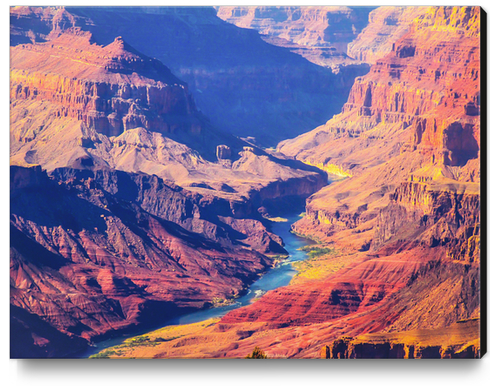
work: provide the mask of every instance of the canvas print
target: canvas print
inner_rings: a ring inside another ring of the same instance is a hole
[[[480,7],[454,6],[322,6],[130,7],[10,6],[10,358],[240,358],[247,359],[310,358],[340,359],[379,358],[480,358],[485,352],[482,327],[486,312],[480,299],[482,284],[480,228],[481,33],[484,12]]]

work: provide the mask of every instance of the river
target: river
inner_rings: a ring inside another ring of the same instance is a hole
[[[313,241],[297,236],[289,231],[292,224],[300,219],[300,215],[296,214],[292,214],[282,216],[288,220],[287,222],[274,222],[271,226],[271,231],[282,238],[284,242],[284,248],[289,252],[289,257],[268,271],[252,284],[246,294],[238,299],[232,304],[226,306],[202,310],[183,315],[167,321],[161,327],[172,325],[177,325],[194,323],[206,320],[212,318],[221,317],[232,310],[251,304],[253,300],[262,296],[268,291],[284,286],[288,285],[292,278],[297,272],[291,263],[304,260],[309,256],[298,248],[315,243]],[[128,338],[135,335],[134,333],[99,342],[82,356],[87,357],[96,353],[105,348],[120,344]],[[141,331],[139,335],[149,331]]]

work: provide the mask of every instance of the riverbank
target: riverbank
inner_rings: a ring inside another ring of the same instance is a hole
[[[84,357],[94,356],[99,357],[126,357],[125,352],[131,356],[136,347],[150,348],[170,339],[167,335],[169,326],[193,325],[185,330],[193,331],[197,327],[202,328],[217,321],[226,314],[231,311],[250,304],[258,299],[271,290],[288,285],[297,273],[295,264],[309,258],[306,248],[316,242],[299,236],[289,231],[292,224],[301,218],[300,213],[281,215],[288,221],[274,222],[270,223],[271,231],[283,239],[284,245],[289,254],[288,258],[277,263],[274,268],[268,271],[252,284],[245,295],[237,299],[234,303],[223,306],[198,311],[177,317],[166,322],[158,329],[146,330],[132,334],[128,334],[98,343],[87,352]],[[165,337],[159,337],[164,340],[154,340],[160,338],[154,334],[162,328],[165,333]],[[170,332],[176,329],[171,327]],[[114,353],[122,353],[117,355]]]

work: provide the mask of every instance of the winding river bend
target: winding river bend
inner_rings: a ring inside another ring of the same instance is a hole
[[[180,325],[200,322],[212,318],[221,317],[232,310],[251,304],[253,300],[258,298],[269,291],[284,286],[288,285],[293,277],[297,272],[291,263],[304,260],[308,257],[307,253],[298,249],[304,246],[313,244],[313,241],[298,236],[290,232],[290,226],[301,218],[299,214],[283,215],[282,216],[287,219],[287,222],[274,222],[271,226],[271,231],[282,238],[284,242],[284,248],[289,252],[289,257],[268,271],[255,282],[250,287],[247,293],[243,296],[239,298],[232,304],[226,306],[197,311],[167,321],[161,327],[172,325]],[[126,335],[100,342],[82,356],[87,357],[109,347],[120,344],[129,337],[142,334],[149,331],[147,330],[136,334]]]

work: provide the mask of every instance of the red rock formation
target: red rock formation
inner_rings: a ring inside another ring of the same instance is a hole
[[[373,66],[369,74],[357,80],[342,113],[312,132],[281,144],[279,150],[330,171],[335,170],[351,177],[324,188],[308,200],[306,216],[293,227],[297,232],[331,242],[345,253],[359,251],[350,266],[337,272],[324,281],[292,286],[270,292],[252,305],[230,313],[223,318],[222,323],[238,324],[253,321],[267,321],[279,329],[289,325],[304,326],[310,323],[321,323],[309,336],[306,327],[297,327],[307,335],[296,341],[304,351],[291,354],[302,357],[312,355],[313,336],[332,342],[343,335],[354,337],[361,333],[388,330],[401,331],[419,328],[444,328],[462,318],[467,318],[479,312],[479,241],[480,213],[479,178],[479,7],[437,7],[425,9],[412,25],[409,33],[395,43],[391,52]],[[261,349],[275,351],[272,342],[258,339]]]
[[[46,43],[21,45],[11,49],[11,99],[16,100],[28,99],[52,102],[58,106],[57,116],[75,118],[94,128],[96,132],[111,136],[118,136],[124,131],[138,127],[143,127],[151,131],[170,132],[177,130],[184,130],[200,133],[200,124],[194,104],[187,90],[187,86],[171,74],[170,70],[154,59],[149,58],[137,52],[119,37],[112,43],[104,47],[92,43],[90,34],[75,30],[70,34],[66,33]]]
[[[334,223],[347,228],[359,225],[359,221],[370,221],[379,209],[389,204],[388,195],[398,184],[409,180],[432,184],[431,190],[451,190],[457,186],[456,182],[479,183],[479,140],[480,122],[478,113],[479,87],[479,8],[441,8],[427,8],[423,15],[415,20],[410,33],[395,43],[392,52],[374,65],[368,75],[356,81],[342,113],[315,130],[279,146],[279,150],[327,170],[356,177],[327,188],[313,196],[307,208],[308,218],[329,226]]]
[[[417,330],[402,334],[370,334],[357,337],[345,337],[335,340],[332,345],[325,347],[322,356],[327,359],[339,359],[348,358],[352,359],[373,358],[423,359],[428,358],[448,359],[453,358],[480,358],[480,345],[479,341],[480,324],[478,319],[463,320],[449,327],[432,330]]]
[[[249,306],[231,312],[222,318],[222,323],[239,323],[255,321],[266,321],[286,326],[328,322],[352,314],[369,310],[375,305],[407,285],[412,276],[438,254],[430,251],[424,258],[419,258],[410,253],[389,254],[389,256],[369,255],[365,256],[357,262],[329,277],[327,282],[317,282],[287,286],[267,293],[258,301]]]
[[[342,112],[325,125],[296,139],[281,144],[280,150],[303,161],[350,177],[323,189],[308,200],[306,216],[295,226],[295,230],[334,244],[350,261],[349,265],[332,273],[325,280],[290,286],[270,292],[251,305],[227,314],[220,322],[195,335],[171,342],[162,356],[177,356],[195,345],[222,340],[227,344],[202,354],[213,357],[243,357],[258,345],[270,357],[318,357],[327,344],[333,357],[356,351],[359,356],[400,355],[422,345],[387,340],[391,347],[368,340],[350,350],[351,339],[337,339],[378,332],[393,334],[413,330],[446,328],[459,320],[480,316],[479,230],[480,226],[479,179],[480,122],[479,117],[479,7],[436,7],[423,9],[410,27],[409,33],[395,42],[390,53],[377,61],[367,76],[357,80]],[[118,327],[125,326],[118,315],[120,309],[130,318],[137,318],[139,305],[151,300],[172,302],[183,307],[194,304],[189,300],[199,298],[191,289],[178,288],[178,295],[187,297],[177,301],[177,293],[163,291],[140,264],[144,262],[154,268],[174,268],[188,284],[196,277],[223,274],[240,275],[241,270],[258,272],[257,261],[251,257],[245,265],[229,259],[221,250],[216,258],[205,239],[198,248],[203,265],[190,255],[186,231],[177,227],[177,235],[154,217],[105,193],[90,194],[81,189],[75,196],[93,203],[103,216],[97,223],[110,232],[91,237],[78,231],[79,220],[51,215],[38,226],[29,221],[28,212],[13,216],[13,223],[51,253],[70,259],[88,258],[91,271],[83,276],[96,278],[95,292],[120,302],[117,309],[103,302],[97,313]],[[242,177],[256,174],[261,188],[248,190],[248,198],[258,204],[291,191],[305,193],[315,181],[307,182],[302,173],[287,169],[287,159],[271,157],[252,147],[242,151],[239,159],[231,164],[231,169]],[[461,332],[463,345],[454,350],[436,342],[417,352],[419,357],[476,354],[478,345],[471,330]],[[46,253],[33,265],[23,264],[24,254],[15,249],[13,253],[13,282],[23,290],[29,279],[40,275],[36,267],[46,261]],[[47,316],[68,331],[68,326],[79,333],[86,327],[62,318],[43,293],[37,292],[30,305],[39,311],[47,301]],[[260,224],[222,217],[220,221],[235,231],[246,234],[250,244],[263,234]],[[156,140],[146,132],[138,131],[122,136],[122,146],[139,142],[138,152],[154,151]],[[232,291],[230,283],[214,282],[206,286],[199,282],[200,298]],[[142,242],[147,248],[136,244],[128,251],[111,236]],[[225,183],[221,180],[190,183],[189,188],[212,190],[212,183]],[[300,182],[291,190],[278,182],[285,177]],[[83,312],[96,306],[83,298],[71,301],[77,306],[87,304]],[[248,210],[238,203],[230,206],[235,216]],[[186,200],[177,199],[169,212],[180,213],[179,205]],[[158,259],[153,249],[157,248],[171,252]],[[35,282],[49,294],[50,286],[39,280]],[[120,156],[129,157],[124,149],[114,159],[126,165]],[[158,210],[155,198],[147,197],[149,206]],[[277,181],[259,179],[263,174],[272,174]],[[204,161],[190,159],[185,162],[209,166]],[[16,298],[26,302],[31,300],[26,292]],[[23,158],[34,160],[37,154],[25,152]],[[51,269],[55,271],[61,262],[53,258]],[[177,278],[170,273],[166,277],[173,286]],[[227,182],[226,186],[238,192],[239,186]],[[181,270],[181,266],[193,274],[190,278]],[[147,234],[152,243],[141,237],[139,232]],[[113,247],[122,258],[114,259]],[[86,255],[73,253],[82,247]],[[90,283],[75,283],[85,289]],[[98,331],[97,322],[92,322],[91,328]],[[66,182],[67,188],[80,185]],[[21,109],[14,112],[22,120]],[[142,270],[150,279],[139,276]],[[56,284],[59,277],[51,271]],[[285,168],[276,168],[279,160]],[[90,319],[81,313],[80,320]]]
[[[13,7],[11,11],[11,45],[33,42],[42,42],[57,37],[60,32],[75,27],[92,33],[97,44],[106,45],[112,42],[116,36],[121,36],[139,51],[158,59],[171,68],[175,75],[187,82],[199,107],[217,128],[241,137],[254,136],[261,145],[274,146],[280,140],[298,135],[304,127],[317,126],[339,110],[345,101],[349,89],[355,77],[367,72],[367,66],[344,68],[338,75],[326,68],[321,68],[286,50],[266,43],[255,32],[237,28],[219,19],[213,7],[71,7],[61,8]],[[63,14],[62,22],[57,24],[53,20],[57,13]]]
[[[412,21],[424,13],[426,9],[423,7],[383,6],[377,8],[370,12],[368,24],[348,46],[347,51],[348,55],[355,59],[373,64],[391,51],[394,43],[408,32]]]
[[[455,166],[463,166],[470,160],[478,157],[479,125],[479,8],[428,8],[425,13],[414,21],[411,32],[395,43],[392,52],[376,62],[369,74],[356,81],[341,114],[322,126],[293,140],[284,142],[279,146],[279,150],[311,163],[325,167],[329,164],[343,165],[343,169],[361,170],[392,158],[401,151],[413,151],[418,148],[420,153],[433,157],[432,163]],[[448,27],[440,27],[447,22]]]
[[[184,311],[210,305],[215,298],[226,299],[237,295],[262,272],[272,264],[272,260],[256,252],[234,246],[224,247],[197,234],[189,232],[175,224],[150,214],[134,203],[130,203],[97,187],[93,180],[73,178],[66,182],[51,181],[39,167],[27,174],[24,168],[12,167],[11,218],[11,304],[38,316],[61,332],[90,340],[134,325],[151,323],[151,315],[161,321],[175,316]]]
[[[233,298],[272,264],[272,259],[259,253],[283,253],[282,241],[257,220],[234,218],[259,216],[255,211],[271,198],[306,195],[326,183],[326,177],[309,168],[280,160],[256,148],[237,155],[245,142],[214,130],[196,110],[184,83],[175,78],[162,63],[138,53],[119,38],[105,47],[91,43],[89,34],[75,29],[45,43],[22,45],[12,48],[11,73],[11,162],[18,165],[43,165],[57,181],[50,181],[38,166],[30,170],[15,166],[11,175],[11,218],[12,222],[11,263],[11,304],[28,312],[28,320],[18,317],[25,344],[37,345],[45,356],[71,352],[63,345],[56,347],[52,331],[41,327],[46,324],[66,335],[60,342],[80,337],[93,340],[152,322],[167,320],[183,312],[208,306],[215,300]],[[225,164],[209,162],[199,152],[214,155],[217,144],[227,143],[232,158]],[[46,330],[46,336],[33,341],[27,335]],[[166,183],[154,174],[175,182]],[[192,192],[174,183],[189,187]],[[18,347],[23,353],[28,347]]]
[[[137,52],[119,38],[105,47],[91,43],[91,35],[75,28],[45,43],[20,45],[12,48],[11,61],[11,162],[20,165],[41,164],[48,172],[60,167],[90,168],[107,167],[127,171],[154,174],[196,191],[210,193],[243,206],[243,201],[264,188],[277,185],[283,186],[282,195],[297,195],[295,184],[286,181],[293,178],[306,179],[300,184],[301,195],[306,196],[325,183],[325,177],[299,163],[284,165],[275,158],[258,149],[253,152],[240,152],[245,142],[225,133],[215,130],[197,110],[185,84],[177,79],[162,63]],[[211,163],[224,154],[216,154],[216,146],[228,146],[226,162]],[[242,180],[252,180],[245,184]]]

